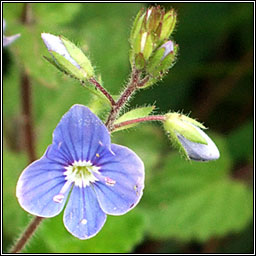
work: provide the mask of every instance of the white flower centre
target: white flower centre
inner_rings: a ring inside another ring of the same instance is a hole
[[[75,186],[79,186],[80,188],[85,187],[98,180],[94,175],[94,173],[99,173],[99,171],[100,167],[95,166],[94,167],[90,161],[84,161],[78,160],[80,161],[75,161],[72,165],[65,167],[66,171],[65,170],[64,175],[66,175],[65,179],[70,182],[73,183],[74,183]]]

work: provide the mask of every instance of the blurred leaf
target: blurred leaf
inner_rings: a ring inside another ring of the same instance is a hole
[[[233,158],[237,161],[246,160],[253,160],[253,123],[254,122],[250,121],[239,127],[231,132],[228,136],[228,146]]]
[[[130,120],[145,117],[149,115],[155,108],[155,106],[150,106],[146,107],[140,107],[129,111],[124,114],[116,120],[114,124],[117,124]],[[122,127],[115,129],[115,131],[118,131],[130,128],[138,125],[140,123],[136,123],[134,124],[133,124]]]
[[[252,217],[252,193],[244,184],[231,180],[228,176],[231,165],[231,160],[223,139],[216,139],[221,155],[220,159],[214,162],[203,163],[193,162],[184,162],[175,154],[170,155],[164,162],[164,167],[156,170],[150,184],[147,184],[147,189],[141,203],[140,207],[147,217],[148,229],[149,234],[158,239],[173,237],[185,240],[198,239],[196,240],[205,241],[213,236],[222,236],[230,232],[243,230]]]
[[[24,154],[16,154],[6,150],[3,151],[3,192],[3,221],[4,225],[3,234],[3,250],[7,252],[13,244],[13,238],[18,238],[20,234],[32,218],[21,208],[17,200],[16,195],[16,185],[18,178],[23,170],[27,164],[27,160]],[[43,240],[38,246],[38,248],[46,248]]]
[[[146,180],[150,179],[154,168],[162,159],[163,150],[168,147],[168,139],[165,135],[163,131],[156,126],[147,124],[143,124],[139,127],[136,127],[135,130],[129,131],[125,131],[118,133],[114,133],[112,136],[112,142],[115,143],[126,146],[134,151],[142,160],[144,162],[146,175],[145,176]]]
[[[105,224],[100,232],[94,237],[88,240],[80,240],[72,236],[65,228],[63,222],[63,214],[51,219],[45,219],[44,222],[37,233],[36,241],[24,252],[29,253],[43,253],[47,251],[38,250],[38,244],[43,239],[52,252],[65,253],[123,253],[131,251],[133,247],[141,241],[143,237],[145,228],[143,216],[137,212],[136,208],[123,216],[108,216]]]

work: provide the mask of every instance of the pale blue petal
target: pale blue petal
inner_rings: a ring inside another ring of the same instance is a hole
[[[66,208],[64,212],[64,224],[68,231],[74,236],[80,239],[87,239],[92,237],[96,235],[100,231],[104,224],[106,220],[106,214],[102,211],[100,207],[97,199],[95,193],[92,188],[88,186],[84,188],[81,188],[77,186],[74,186],[70,196],[70,198]]]
[[[53,134],[53,144],[57,145],[59,151],[63,152],[64,155],[72,162],[82,160],[90,161],[97,152],[101,145],[110,146],[110,136],[108,131],[106,127],[99,118],[95,115],[86,107],[78,104],[71,107],[69,111],[64,115],[59,123],[56,128]]]
[[[54,196],[58,195],[61,189],[65,183],[65,177],[62,173],[65,171],[64,166],[49,159],[44,155],[42,158],[30,164],[22,173],[18,181],[16,189],[16,195],[21,206],[28,212],[34,215],[45,217],[52,217],[60,213],[63,208],[68,195],[69,189],[65,192],[63,200],[61,203],[57,203],[53,200]]]
[[[97,164],[100,168],[100,174],[94,174],[100,181],[96,181],[93,185],[99,201],[101,207],[105,213],[113,215],[120,215],[125,213],[135,207],[139,201],[143,193],[144,183],[144,165],[140,158],[132,151],[126,147],[114,144],[112,144],[111,149],[113,153],[110,152],[103,157],[99,157]]]

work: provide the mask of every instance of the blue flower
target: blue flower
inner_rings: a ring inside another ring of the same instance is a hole
[[[52,143],[41,158],[28,166],[21,175],[18,181],[16,195],[21,206],[28,212],[34,215],[45,217],[52,217],[58,215],[66,205],[64,213],[64,225],[71,234],[80,239],[87,239],[96,235],[103,226],[106,220],[106,214],[115,215],[120,215],[124,214],[136,206],[142,196],[144,185],[144,165],[140,158],[131,150],[123,146],[111,144],[110,136],[106,127],[97,116],[94,115],[87,107],[80,105],[74,105],[63,117],[55,129]]]

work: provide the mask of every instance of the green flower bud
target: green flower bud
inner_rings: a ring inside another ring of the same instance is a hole
[[[42,33],[41,36],[48,50],[51,54],[57,67],[62,71],[80,80],[85,80],[90,78],[94,75],[94,71],[92,66],[89,60],[78,47],[65,38],[61,36],[57,36],[50,34],[46,33]]]
[[[172,40],[168,41],[156,50],[152,57],[149,60],[146,69],[147,73],[148,73],[153,77],[161,77],[166,71],[172,67],[175,62],[176,57],[177,55],[178,47]]]
[[[174,29],[176,24],[176,18],[177,16],[174,10],[175,9],[171,9],[171,10],[167,12],[164,16],[161,30],[160,37],[160,41],[167,40],[170,36]]]
[[[175,26],[176,22],[176,14],[173,9],[165,13],[165,10],[159,6],[155,7],[148,8],[144,13],[141,9],[136,17],[131,31],[130,42],[131,45],[130,58],[131,65],[134,65],[134,63],[138,54],[141,53],[146,62],[150,58],[155,50],[168,39],[172,32]]]
[[[170,113],[166,115],[166,120],[164,123],[164,129],[167,131],[172,142],[175,147],[180,150],[181,153],[188,159],[200,161],[207,161],[214,160],[218,159],[220,155],[218,150],[214,142],[200,129],[206,129],[203,125],[195,120],[184,115],[177,113]]]

